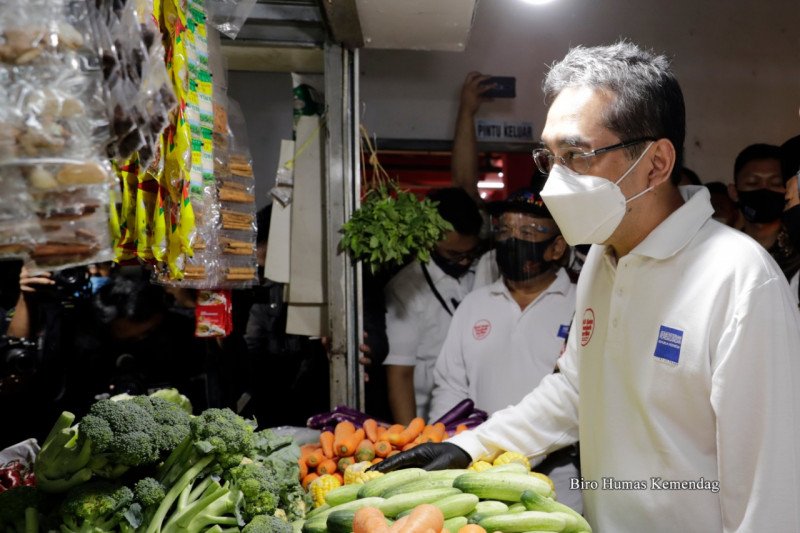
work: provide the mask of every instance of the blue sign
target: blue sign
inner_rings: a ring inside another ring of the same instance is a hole
[[[672,328],[662,325],[660,329],[657,342],[654,353],[655,357],[678,364],[679,360],[683,335],[683,331]]]
[[[563,323],[559,328],[557,336],[564,339],[567,339],[569,334],[570,326],[569,324],[564,325]]]

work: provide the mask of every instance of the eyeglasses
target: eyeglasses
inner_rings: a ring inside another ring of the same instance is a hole
[[[510,238],[516,233],[521,240],[534,241],[536,237],[549,236],[556,231],[548,227],[536,224],[528,224],[517,226],[512,226],[504,224],[492,225],[492,234],[496,240],[505,240]]]
[[[591,158],[605,153],[632,146],[648,141],[653,141],[656,139],[649,137],[644,137],[623,142],[586,152],[574,151],[567,151],[564,155],[556,156],[548,148],[537,148],[532,151],[532,156],[537,167],[543,174],[548,174],[556,162],[580,174],[586,173],[589,169],[591,164]]]

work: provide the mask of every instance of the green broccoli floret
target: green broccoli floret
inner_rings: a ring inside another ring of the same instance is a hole
[[[169,489],[157,509],[151,511],[147,533],[159,532],[170,509],[184,491],[196,492],[192,485],[200,478],[206,477],[210,474],[220,474],[241,463],[242,459],[252,451],[253,425],[228,409],[208,409],[190,421],[191,432],[184,440],[169,456],[159,470],[158,480]],[[206,495],[210,501],[216,501],[219,497],[211,499],[211,495]]]
[[[296,482],[292,483],[286,482],[283,487],[280,496],[280,503],[279,507],[285,512],[289,521],[292,522],[296,520],[304,519],[308,510],[312,508],[313,502],[311,494],[303,490],[301,485]]]
[[[38,533],[39,525],[39,513],[40,495],[35,487],[27,486],[19,486],[0,493],[0,531],[8,533]]]
[[[276,516],[266,515],[257,515],[242,529],[242,533],[292,533],[293,529],[290,523]]]
[[[159,504],[166,494],[166,491],[163,485],[155,479],[150,477],[146,477],[137,481],[134,486],[134,493],[136,501],[144,508],[150,507]]]
[[[126,520],[126,515],[134,503],[134,496],[132,491],[127,487],[103,481],[86,483],[74,488],[66,495],[61,507],[60,512],[62,521],[61,528],[62,533],[80,533],[89,532],[98,533],[117,530],[123,526]]]
[[[177,447],[190,433],[190,422],[191,416],[176,404],[161,398],[152,396],[135,396],[132,401],[150,413],[153,419],[159,427],[157,445],[159,452],[165,455]]]
[[[231,469],[227,477],[231,480],[233,486],[243,493],[242,515],[245,521],[249,521],[255,516],[265,514],[272,514],[277,508],[280,501],[280,480],[276,475],[274,468],[270,465],[266,465],[259,463],[247,462]]]
[[[188,414],[191,415],[193,412],[191,402],[188,397],[182,394],[175,388],[167,388],[158,390],[150,394],[150,397],[155,398],[159,398],[175,404]]]

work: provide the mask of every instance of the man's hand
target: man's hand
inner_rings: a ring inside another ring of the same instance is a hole
[[[468,74],[462,87],[460,102],[460,111],[474,116],[483,102],[490,100],[482,96],[485,93],[490,90],[493,86],[489,84],[482,84],[491,77],[475,71]]]
[[[359,363],[364,365],[365,369],[364,376],[364,381],[367,382],[369,381],[369,376],[367,372],[367,368],[371,366],[372,362],[371,355],[371,348],[366,342],[368,334],[364,331],[362,344],[359,345],[359,350],[362,354],[359,358]]]
[[[453,443],[427,443],[418,445],[410,450],[397,454],[378,463],[369,469],[385,473],[398,469],[415,467],[427,470],[438,470],[452,468],[465,468],[473,461],[468,453]]]
[[[21,293],[34,293],[37,289],[37,285],[51,285],[55,284],[55,281],[51,279],[51,273],[47,272],[44,272],[35,276],[31,274],[25,266],[23,266],[20,273],[20,282],[19,282]]]

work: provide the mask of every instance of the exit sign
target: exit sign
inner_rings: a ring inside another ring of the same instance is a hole
[[[533,142],[533,122],[518,121],[479,120],[476,121],[476,136],[478,141],[513,142]]]

